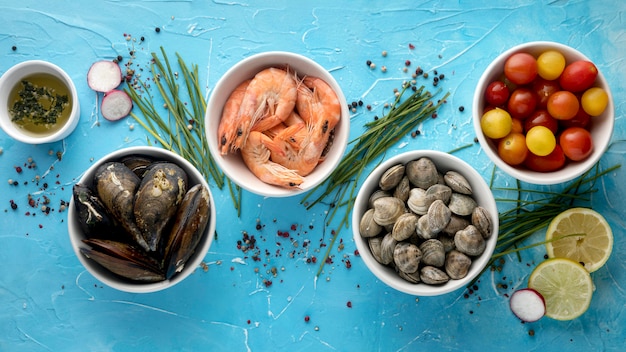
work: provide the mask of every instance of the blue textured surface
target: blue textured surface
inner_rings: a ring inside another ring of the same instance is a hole
[[[388,155],[419,148],[447,151],[473,142],[474,132],[470,121],[473,90],[484,68],[501,52],[518,43],[537,40],[557,41],[572,46],[590,57],[608,79],[615,100],[616,120],[612,146],[601,161],[603,168],[624,161],[626,129],[624,122],[626,27],[626,4],[622,1],[499,1],[493,5],[483,1],[351,1],[341,5],[338,1],[322,0],[306,5],[284,0],[264,4],[252,1],[0,1],[0,73],[22,60],[46,59],[64,68],[78,85],[82,119],[74,133],[62,142],[37,146],[21,144],[0,131],[0,326],[0,351],[169,351],[220,350],[243,351],[280,350],[379,350],[383,351],[508,349],[513,350],[621,350],[626,342],[626,264],[624,168],[604,178],[591,204],[608,219],[615,233],[615,248],[607,265],[592,275],[596,289],[589,311],[574,321],[558,322],[547,318],[524,325],[509,312],[507,294],[524,285],[535,263],[543,259],[543,247],[523,252],[521,262],[510,256],[502,271],[483,274],[476,291],[465,298],[463,289],[440,297],[418,298],[396,292],[374,278],[356,254],[350,229],[341,229],[331,260],[317,280],[315,275],[332,234],[324,226],[328,205],[319,205],[308,211],[300,203],[301,197],[269,200],[244,192],[242,217],[237,217],[227,192],[213,189],[218,213],[218,236],[205,259],[208,270],[199,269],[176,287],[153,294],[125,294],[102,285],[83,269],[71,249],[66,226],[67,211],[61,211],[61,201],[70,201],[72,186],[92,161],[116,149],[146,143],[146,133],[129,119],[110,124],[98,116],[95,93],[87,87],[85,75],[92,62],[121,55],[128,61],[129,50],[136,51],[135,67],[149,67],[149,54],[163,46],[170,56],[178,51],[187,63],[197,63],[208,93],[222,74],[238,60],[263,51],[284,50],[307,55],[332,72],[349,100],[360,100],[373,106],[371,113],[362,108],[351,116],[352,138],[393,96],[392,90],[410,75],[401,71],[405,63],[446,74],[440,87],[452,94],[436,119],[424,122],[419,138],[403,137]],[[477,144],[458,153],[489,180],[493,166]],[[244,230],[256,237],[260,262],[236,247]],[[498,171],[495,182],[500,185],[514,184],[514,180]],[[366,59],[388,68],[387,73],[365,67]],[[52,211],[46,215],[39,207],[48,197]],[[35,209],[28,205],[29,195],[39,203]],[[290,238],[279,237],[276,231],[289,231]],[[18,181],[19,186],[9,186],[9,179]],[[306,262],[315,255],[317,264]],[[11,199],[19,208],[11,209]]]

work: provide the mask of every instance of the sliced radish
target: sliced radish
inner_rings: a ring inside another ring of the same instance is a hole
[[[115,89],[105,93],[105,94],[102,100],[101,107],[101,112],[104,118],[111,121],[115,121],[125,117],[129,114],[133,106],[132,101],[128,94],[124,91]]]
[[[546,311],[545,301],[542,295],[536,290],[529,288],[524,288],[516,291],[511,295],[509,304],[512,312],[520,319],[525,322],[533,322],[538,320],[545,315]]]
[[[87,77],[88,86],[95,91],[105,93],[110,91],[118,87],[122,80],[122,73],[118,64],[112,61],[103,60],[93,63],[88,72]]]

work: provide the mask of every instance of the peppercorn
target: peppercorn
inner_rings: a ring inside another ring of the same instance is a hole
[[[145,40],[144,36],[141,36],[140,39],[140,41],[144,42],[143,41]]]
[[[16,51],[17,49],[18,48],[14,45],[13,47],[12,45],[12,51]]]
[[[155,30],[156,33],[158,33],[162,30],[158,27],[156,27]]]
[[[366,63],[367,66],[371,66],[372,62],[371,60],[367,60]]]
[[[358,103],[359,106],[362,106],[363,105],[363,101],[361,100],[359,100]]]
[[[409,43],[408,45],[410,50],[411,48],[411,50],[415,48],[415,46],[413,44]]]
[[[117,62],[121,62],[123,59],[124,58],[120,55],[118,55],[116,59],[117,59]]]
[[[410,60],[406,60],[405,62],[405,66],[410,66],[411,63]]]
[[[356,108],[358,105],[359,104],[355,101],[354,100],[351,104],[352,107]]]
[[[460,112],[463,112],[464,110],[464,106],[460,106],[459,109]]]

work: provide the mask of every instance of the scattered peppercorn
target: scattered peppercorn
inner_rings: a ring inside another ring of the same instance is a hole
[[[415,48],[415,46],[413,44],[409,43],[408,46],[410,50],[411,48],[411,50]]]
[[[141,36],[140,39],[140,41],[144,42],[143,41],[145,40],[144,36]]]
[[[158,33],[162,30],[158,27],[156,27],[155,30],[156,33]]]
[[[352,308],[352,302],[350,301],[348,301],[346,305],[347,305],[348,308]]]
[[[309,322],[310,320],[310,318],[307,314],[304,318],[305,323],[306,322]]]
[[[359,104],[355,101],[354,100],[351,104],[352,107],[356,108],[358,105]]]
[[[532,329],[531,328],[528,332],[529,337],[530,336],[534,336],[535,335],[535,331]]]
[[[460,112],[463,112],[465,108],[463,107],[465,106],[461,106],[458,108]]]
[[[372,62],[371,60],[367,60],[366,63],[367,66],[371,66]]]
[[[386,52],[388,51],[382,51],[381,55],[384,57],[386,57],[388,53]]]
[[[410,60],[406,60],[405,62],[405,66],[410,66],[411,63]]]
[[[117,62],[121,62],[123,59],[124,58],[120,55],[118,55],[117,58]]]
[[[16,203],[12,200],[10,200],[10,205],[13,210],[16,210],[18,207]]]
[[[18,48],[14,45],[13,47],[12,45],[12,51],[16,51],[17,49]]]

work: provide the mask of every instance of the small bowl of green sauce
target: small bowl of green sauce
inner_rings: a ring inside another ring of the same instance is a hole
[[[49,62],[38,60],[30,60],[15,65],[5,72],[0,78],[0,127],[11,137],[19,141],[30,144],[39,144],[55,142],[65,138],[75,129],[80,117],[80,109],[76,89],[70,77],[59,67]]]

